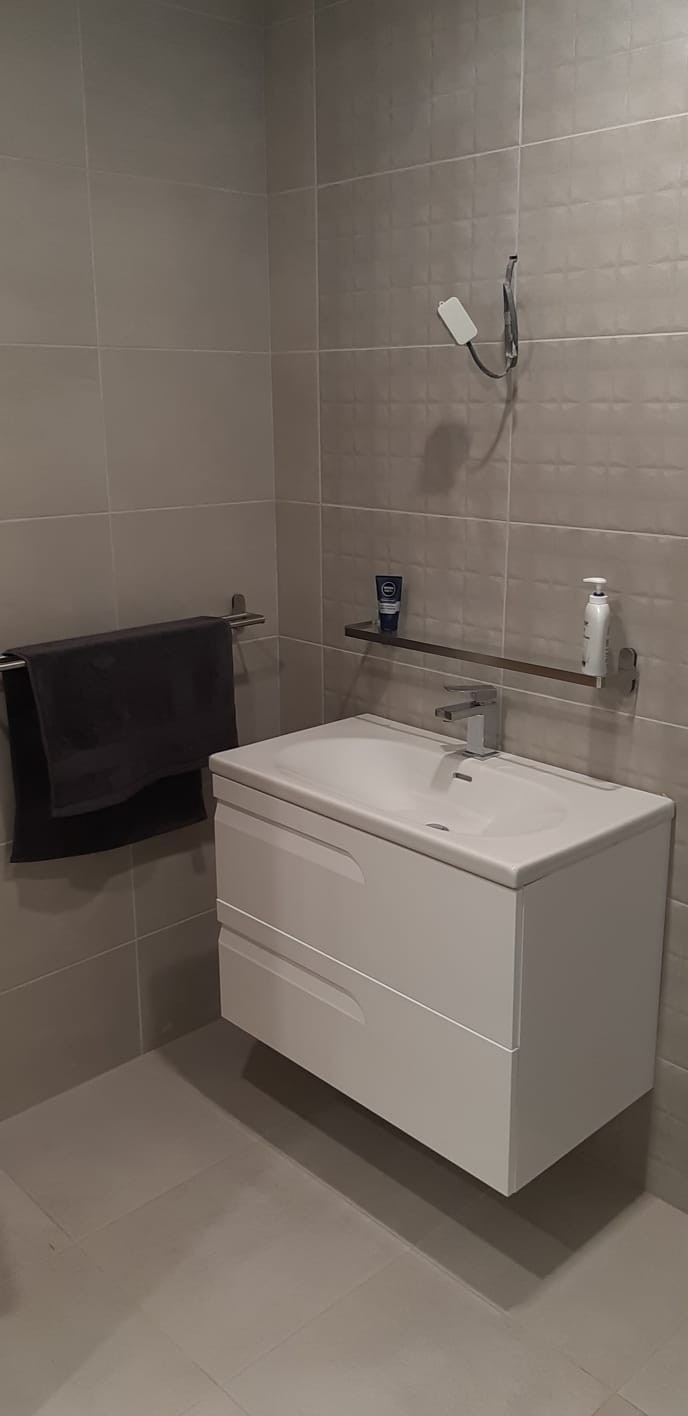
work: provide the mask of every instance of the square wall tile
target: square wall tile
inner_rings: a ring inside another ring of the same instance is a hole
[[[669,902],[665,946],[658,1044],[658,1056],[675,1066],[688,1070],[688,906],[674,901]],[[688,1113],[685,1120],[688,1125]]]
[[[376,616],[375,574],[386,572],[404,575],[401,625],[413,637],[445,640],[500,652],[502,628],[506,527],[498,522],[324,506],[323,511],[324,640],[329,646],[346,648],[351,646],[344,636],[344,624]]]
[[[688,107],[688,21],[683,7],[666,0],[646,4],[644,0],[616,0],[601,7],[590,0],[572,6],[565,0],[530,0],[526,8],[524,113],[524,141],[544,139],[682,112]]]
[[[406,0],[353,0],[348,4],[323,7],[316,20],[318,95],[318,180],[330,181],[517,145],[519,129],[521,48],[521,0],[474,4],[472,0],[435,0],[428,6]]]
[[[95,168],[257,192],[265,189],[265,152],[262,36],[258,29],[228,24],[207,14],[141,0],[83,0],[82,12],[89,160]]]
[[[139,1052],[139,1030],[135,954],[135,944],[128,944],[0,994],[0,1116],[9,1116],[126,1061]]]
[[[211,807],[207,821],[135,844],[132,848],[133,860],[133,882],[138,935],[147,935],[215,908],[216,896],[214,841]]]
[[[270,196],[268,207],[269,213],[270,288],[272,343],[273,350],[311,350],[317,348],[315,209],[315,192],[308,190]]]
[[[313,24],[308,14],[267,30],[265,38],[265,85],[268,167],[268,186],[271,191],[314,185],[314,143]]]
[[[481,339],[500,338],[503,326],[501,283],[507,259],[514,248],[517,158],[514,150],[326,186],[319,191],[320,347],[324,349],[448,343],[450,338],[436,314],[438,301],[458,291],[478,327]]]
[[[371,713],[430,731],[436,731],[435,707],[443,701],[447,701],[446,686],[462,687],[465,683],[475,681],[475,672],[468,678],[456,674],[456,661],[451,661],[449,670],[438,671],[437,665],[444,662],[437,658],[432,661],[434,668],[419,663],[417,654],[406,663],[399,654],[386,649],[382,653],[368,652],[363,654],[326,647],[324,653],[325,722],[365,713]],[[442,735],[464,741],[466,733],[466,723],[460,723],[442,724]]]
[[[244,745],[278,736],[280,731],[280,686],[278,641],[276,637],[271,637],[249,640],[244,631],[236,640],[234,648],[234,672],[238,733],[240,745]]]
[[[0,640],[3,650],[20,644],[111,630],[116,624],[109,525],[107,515],[72,516],[0,523]]]
[[[311,14],[314,8],[313,0],[266,0],[265,9],[265,21],[267,25],[290,19],[298,15]]]
[[[111,505],[116,510],[267,499],[274,495],[270,382],[270,360],[268,354],[231,354],[177,351],[109,350],[101,354]]]
[[[642,716],[688,726],[688,591],[685,540],[677,536],[653,536],[513,523],[510,530],[505,646],[508,656],[576,667],[580,660],[583,617],[588,593],[582,578],[593,573],[606,573],[611,606],[610,637],[611,654],[627,643],[637,649],[640,667],[636,706]],[[630,713],[634,700],[621,700],[611,684],[599,693],[594,689],[568,690],[566,685],[554,683],[546,689],[557,696],[574,696]]]
[[[535,693],[515,692],[505,687],[503,694],[503,747],[506,751],[610,781],[669,796],[677,805],[669,886],[669,897],[688,904],[688,739],[685,728],[620,713],[603,712],[585,705]]]
[[[323,500],[330,503],[505,519],[507,510],[509,427],[510,404],[504,382],[496,383],[480,374],[462,349],[448,346],[429,349],[381,350],[327,353],[320,356],[321,425]],[[483,352],[496,363],[501,358],[498,346]]]
[[[277,502],[277,548],[280,634],[319,643],[322,636],[322,615],[320,506],[295,502]]]
[[[0,855],[0,908],[4,922],[4,946],[0,963],[0,992],[61,969],[133,939],[135,934],[130,859],[128,849],[56,861],[17,865],[10,864],[8,847]]]
[[[280,696],[281,706],[280,729],[282,733],[290,733],[318,725],[323,722],[323,653],[322,646],[280,636],[279,646],[280,664]]]
[[[0,347],[0,461],[3,471],[0,493],[0,520],[36,516],[59,515],[106,510],[107,496],[103,429],[97,355],[94,349]]]
[[[218,1017],[220,1009],[219,998],[218,926],[214,907],[211,912],[200,915],[138,939],[137,947],[141,1008],[143,1049],[147,1050],[159,1047],[184,1033],[202,1026]]]
[[[122,626],[207,614],[222,615],[230,612],[232,594],[238,591],[246,595],[247,605],[266,615],[266,625],[241,631],[241,641],[276,632],[275,509],[270,501],[223,506],[198,507],[114,514],[112,524],[119,610]]]
[[[30,5],[24,0],[4,0],[0,12],[0,150],[6,155],[69,163],[84,163],[84,132],[77,0],[35,0]]]
[[[106,345],[209,350],[266,350],[268,346],[268,315],[265,198],[217,190],[94,172],[91,179],[92,189],[96,278],[102,343]]]
[[[94,344],[95,324],[86,174],[76,168],[0,158],[0,209],[4,215],[0,227],[0,326],[4,342],[22,344]]]
[[[685,199],[688,119],[678,118],[524,147],[521,168],[519,294],[523,333],[535,338],[672,331],[688,328],[688,295],[683,266],[688,206]]]
[[[685,392],[688,376],[688,335],[661,337],[557,341],[525,345],[519,365],[512,450],[511,515],[515,521],[688,535],[688,479],[685,473],[685,451],[688,440],[688,403]]]
[[[316,353],[274,353],[272,357],[272,385],[275,479],[275,487],[277,498],[317,502],[320,496],[319,451],[318,371]]]

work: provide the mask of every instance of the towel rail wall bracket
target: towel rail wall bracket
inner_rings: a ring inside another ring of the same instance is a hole
[[[252,626],[261,625],[265,623],[264,615],[247,610],[245,596],[239,592],[232,595],[231,613],[221,617],[236,631]],[[25,662],[22,658],[9,654],[0,654],[0,675],[10,670],[24,667]]]

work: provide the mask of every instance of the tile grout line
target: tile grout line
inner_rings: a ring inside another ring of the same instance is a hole
[[[95,329],[102,443],[104,460],[104,470],[110,554],[111,591],[115,628],[120,626],[119,598],[117,584],[109,468],[108,443],[106,432],[105,408],[100,343],[100,325],[97,290],[93,211],[89,156],[88,121],[86,91],[86,78],[82,18],[82,0],[77,0],[77,18],[81,87],[82,113],[85,163],[85,174],[89,229],[91,273]]]
[[[513,453],[515,408],[515,390],[511,371],[507,375],[507,386],[509,425],[507,453],[507,494],[505,524],[503,603],[501,649],[502,656],[506,656],[511,522]],[[519,252],[521,171],[524,111],[525,53],[526,0],[521,0],[520,69],[518,146],[516,170],[515,207],[515,253]],[[502,739],[504,711],[504,699],[503,695],[504,677],[503,671],[500,676],[502,689],[499,702],[499,743]]]
[[[314,220],[315,234],[314,260],[315,302],[315,367],[316,389],[316,428],[318,487],[319,575],[318,579],[320,600],[319,611],[320,637],[319,667],[320,689],[320,721],[325,722],[325,667],[324,644],[324,532],[322,434],[320,348],[320,287],[319,254],[318,148],[317,53],[316,18],[314,6],[311,18],[311,32],[313,79],[313,103],[312,107],[313,141]]]

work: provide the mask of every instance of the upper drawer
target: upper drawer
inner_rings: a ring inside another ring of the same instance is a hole
[[[520,974],[519,893],[226,779],[213,777],[218,802],[215,821],[219,899],[510,1049],[518,1045],[517,980]]]

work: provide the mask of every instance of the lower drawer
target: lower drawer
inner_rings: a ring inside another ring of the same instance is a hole
[[[517,1053],[492,1042],[243,912],[219,901],[222,1015],[504,1194],[509,1192],[512,1081]]]

